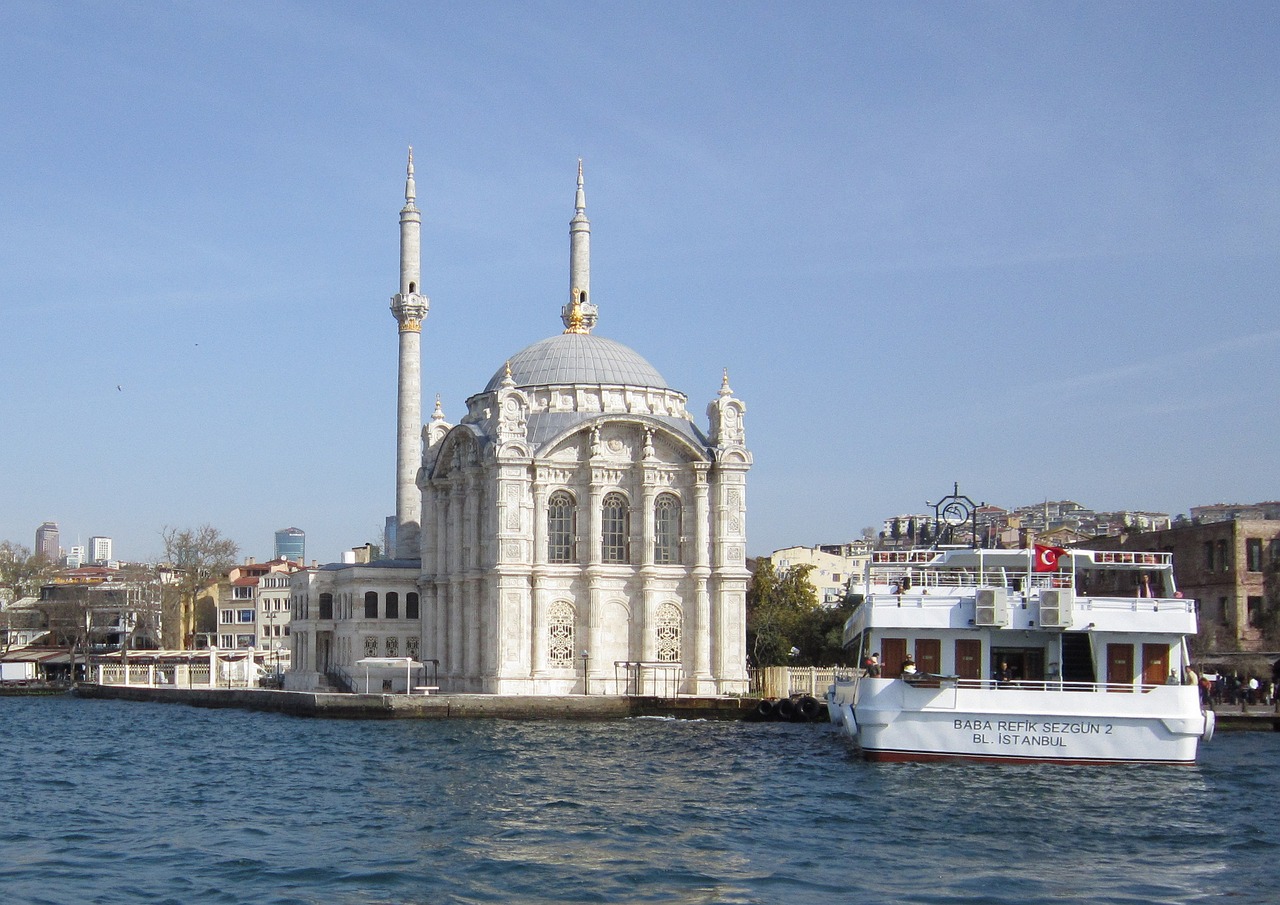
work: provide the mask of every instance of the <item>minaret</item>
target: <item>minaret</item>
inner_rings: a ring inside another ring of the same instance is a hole
[[[396,542],[394,551],[387,551],[397,559],[420,559],[421,496],[416,484],[416,475],[421,463],[421,436],[423,428],[421,416],[421,325],[429,310],[429,299],[420,292],[420,238],[421,216],[417,208],[412,149],[409,147],[404,207],[400,213],[400,291],[391,298],[390,309],[399,326],[399,351],[397,415],[396,496]]]
[[[567,333],[590,333],[597,320],[597,308],[590,300],[590,224],[585,213],[585,198],[582,161],[579,158],[575,208],[575,214],[570,223],[570,299],[562,309],[562,317]]]

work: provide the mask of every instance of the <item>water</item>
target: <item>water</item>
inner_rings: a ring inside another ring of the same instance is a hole
[[[4,745],[0,867],[0,901],[7,903],[833,903],[1197,902],[1224,896],[1250,902],[1280,898],[1280,832],[1274,807],[1280,789],[1280,733],[1222,733],[1206,747],[1197,768],[1103,768],[865,764],[829,726],[642,720],[602,723],[443,721],[356,722],[311,720],[272,714],[65,698],[0,698]]]

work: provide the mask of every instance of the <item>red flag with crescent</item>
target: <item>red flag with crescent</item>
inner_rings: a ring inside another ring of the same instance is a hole
[[[1065,549],[1048,545],[1034,544],[1034,572],[1052,572],[1057,570],[1059,558],[1067,552]]]

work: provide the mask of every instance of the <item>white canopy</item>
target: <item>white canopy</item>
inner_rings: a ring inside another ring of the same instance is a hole
[[[409,657],[365,657],[354,662],[357,667],[364,667],[366,674],[366,693],[370,693],[370,671],[377,669],[404,669],[406,677],[406,693],[412,688],[411,674],[413,670],[424,669],[424,664]]]

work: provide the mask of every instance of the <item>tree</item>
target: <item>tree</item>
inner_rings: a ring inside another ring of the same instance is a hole
[[[24,546],[4,541],[0,543],[0,602],[20,600],[24,597],[39,597],[40,588],[51,580],[56,570],[56,565],[41,554],[32,552]]]
[[[210,596],[201,594],[209,585],[226,574],[236,562],[239,554],[238,545],[206,523],[195,530],[166,527],[161,532],[166,560],[175,571],[177,580],[170,586],[175,593],[165,595],[164,605],[165,646],[193,647],[197,632],[216,630],[214,601]]]
[[[793,658],[792,651],[812,633],[811,623],[819,608],[816,591],[807,578],[814,567],[805,563],[777,573],[769,559],[760,559],[747,592],[747,634],[752,663],[758,667],[785,665],[798,661],[799,655]]]
[[[118,574],[117,580],[125,597],[123,626],[127,632],[121,640],[126,649],[138,648],[141,642],[151,646],[162,642],[163,618],[163,604],[165,587],[161,568],[155,565],[130,563],[122,566]]]
[[[17,612],[10,605],[27,597],[38,597],[42,586],[50,582],[56,570],[55,564],[39,553],[32,553],[27,547],[4,540],[0,545],[0,652],[7,652],[14,636],[12,629],[38,627],[39,615],[32,611]]]
[[[823,666],[842,665],[848,663],[848,655],[844,648],[844,624],[852,614],[854,609],[863,599],[862,595],[846,591],[839,603],[833,606],[820,606],[802,623],[803,631],[796,645],[801,652],[794,658],[798,665]]]

